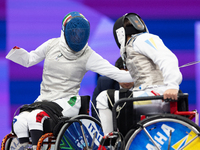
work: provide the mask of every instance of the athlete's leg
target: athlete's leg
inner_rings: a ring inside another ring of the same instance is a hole
[[[30,133],[32,140],[33,149],[36,149],[37,144],[39,139],[43,134],[43,123],[46,118],[49,118],[49,115],[45,112],[43,110],[37,109],[29,113],[27,121],[28,121],[28,124]]]
[[[103,130],[104,134],[107,134],[113,131],[113,122],[112,111],[109,109],[99,109],[99,113],[100,117]]]
[[[110,101],[108,99],[107,95],[107,91],[104,91],[102,92],[98,95],[96,101],[97,99],[97,109],[99,109],[99,113],[102,126],[104,134],[107,134],[113,131],[113,121],[112,112],[109,108],[108,104]],[[119,100],[119,92],[117,89],[114,94],[114,98],[115,102]],[[113,103],[112,105],[114,105]]]
[[[28,146],[29,138],[27,119],[27,115],[28,117],[29,112],[25,111],[23,112],[18,115],[14,117],[13,122],[13,129],[18,138],[20,143],[24,148],[25,150]]]

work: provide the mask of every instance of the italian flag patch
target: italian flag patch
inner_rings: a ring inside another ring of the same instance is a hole
[[[68,102],[69,105],[73,107],[75,105],[77,98],[78,97],[74,96],[73,97],[72,96]]]

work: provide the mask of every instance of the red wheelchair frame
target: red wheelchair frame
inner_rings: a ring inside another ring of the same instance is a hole
[[[163,99],[163,96],[161,95],[159,96],[150,96],[142,97],[126,98],[120,99],[120,100],[116,102],[112,109],[113,119],[113,127],[114,131],[117,131],[117,119],[116,119],[117,117],[116,112],[117,106],[118,106],[123,103],[129,101],[144,101],[153,99],[154,100],[158,100]],[[170,113],[172,114],[184,116],[188,116],[188,117],[191,121],[194,117],[195,118],[195,122],[198,126],[199,124],[199,115],[197,111],[196,110],[192,111],[178,111],[178,101],[176,100],[166,100],[164,101],[169,101],[170,103]],[[183,98],[188,97],[188,94],[186,93],[179,93],[178,97],[179,99]],[[145,119],[146,117],[144,114],[142,117],[141,115],[141,120]]]
[[[104,144],[106,141],[106,139],[108,144],[108,141],[107,139],[114,139],[118,138],[120,134],[118,133],[120,132],[117,126],[117,114],[116,110],[117,108],[120,104],[124,104],[126,102],[142,101],[153,100],[158,100],[163,99],[163,96],[146,96],[144,97],[125,98],[118,100],[120,101],[115,102],[115,103],[112,109],[113,121],[113,132],[109,133],[109,134],[104,136],[102,140],[98,150],[106,150],[106,147],[105,149]],[[178,111],[178,101],[179,100],[181,100],[181,98],[188,98],[188,94],[186,93],[179,93],[178,97],[178,100],[171,100],[164,100],[170,102],[170,114],[185,116],[189,119],[192,120],[194,118],[195,118],[195,122],[198,126],[199,124],[199,115],[197,111],[196,110],[192,111]],[[147,117],[146,115],[142,115],[141,117],[140,115],[140,120],[142,120],[146,118]],[[156,113],[155,115],[157,115]]]

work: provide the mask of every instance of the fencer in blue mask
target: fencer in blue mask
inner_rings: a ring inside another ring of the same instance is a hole
[[[82,51],[81,50],[85,47],[87,47],[87,43],[89,38],[90,30],[90,25],[87,19],[81,14],[77,12],[73,12],[69,14],[63,19],[63,25],[64,37],[66,42],[70,49],[76,52]]]
[[[109,77],[119,82],[131,82],[132,78],[128,71],[120,70],[112,65],[93,50],[88,46],[88,41],[90,33],[90,26],[89,22],[81,13],[77,12],[71,12],[65,16],[62,22],[61,36],[57,38],[50,39],[44,43],[34,50],[29,52],[22,48],[15,46],[8,54],[6,58],[12,61],[25,67],[29,67],[35,65],[44,60],[43,72],[42,76],[42,80],[40,88],[40,94],[32,105],[36,104],[40,101],[42,106],[45,102],[44,106],[49,105],[52,109],[56,110],[63,116],[71,117],[76,115],[79,113],[79,109],[81,105],[80,98],[79,94],[80,84],[86,72],[90,70]],[[33,109],[24,109],[19,115],[14,117],[13,125],[13,129],[19,140],[22,145],[26,148],[28,144],[29,140],[29,130],[31,136],[33,145],[32,149],[36,149],[37,142],[43,133],[43,123],[45,119],[51,117],[51,115],[43,109],[36,107]],[[26,103],[26,100],[23,102]]]

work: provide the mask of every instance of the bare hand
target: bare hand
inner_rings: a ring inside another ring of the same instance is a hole
[[[168,99],[177,100],[178,98],[178,90],[176,89],[169,89],[165,91],[163,95],[163,99]]]

